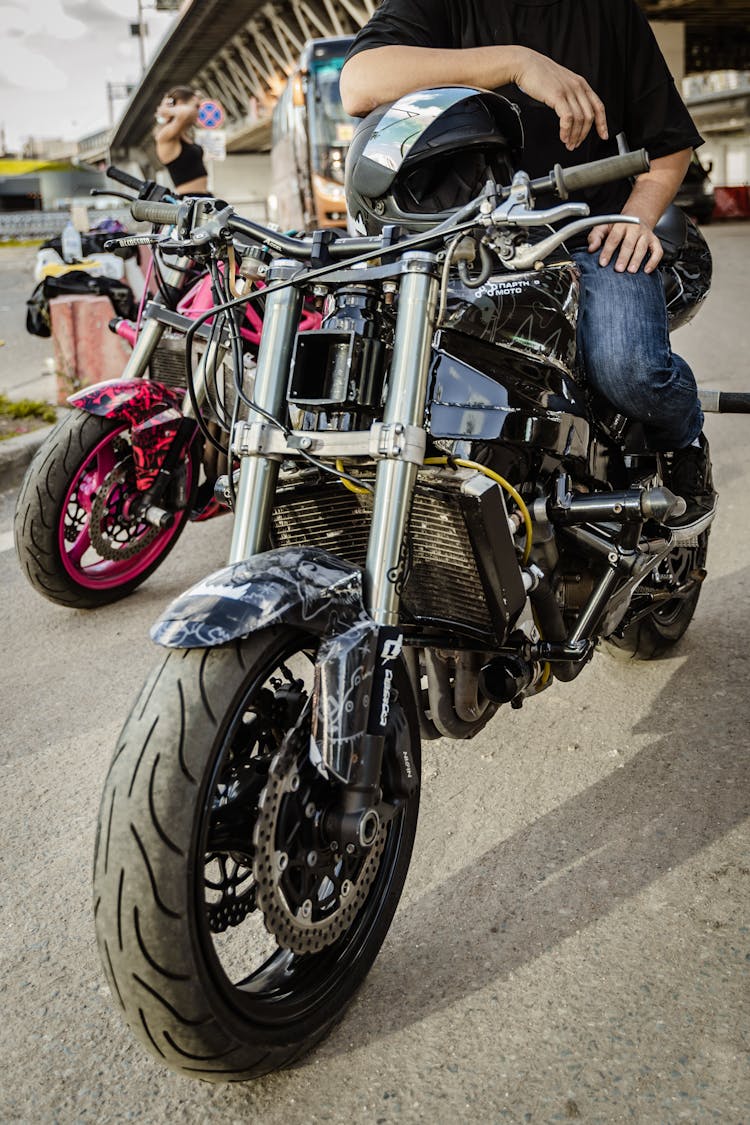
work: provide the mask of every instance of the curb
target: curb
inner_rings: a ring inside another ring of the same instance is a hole
[[[44,442],[52,429],[53,425],[46,425],[33,431],[0,442],[0,492],[18,488],[23,478],[25,471],[37,451]],[[63,411],[58,410],[58,421],[63,415]]]

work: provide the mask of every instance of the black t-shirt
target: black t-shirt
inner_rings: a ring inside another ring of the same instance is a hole
[[[601,141],[594,126],[582,144],[570,153],[560,141],[558,115],[542,103],[527,96],[514,84],[497,90],[521,108],[525,139],[522,166],[533,178],[547,174],[557,162],[564,167],[598,159],[617,153],[616,135],[623,131],[631,149],[646,148],[652,158],[659,158],[703,143],[681,98],[646,18],[634,0],[383,0],[374,15],[357,36],[347,57],[372,48],[393,45],[454,49],[514,44],[531,48],[584,77],[605,105],[610,140]],[[590,190],[577,197],[588,202],[594,215],[620,211],[630,192],[628,183],[618,182]]]

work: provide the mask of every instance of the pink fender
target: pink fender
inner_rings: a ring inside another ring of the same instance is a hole
[[[125,417],[134,426],[167,408],[172,408],[181,414],[184,391],[179,388],[170,388],[152,380],[138,379],[110,380],[84,388],[68,398],[69,405],[88,413],[109,418]]]
[[[126,419],[131,426],[131,439],[138,491],[144,491],[151,487],[183,417],[181,408],[183,392],[149,380],[112,380],[86,388],[67,399],[71,406],[99,416]]]

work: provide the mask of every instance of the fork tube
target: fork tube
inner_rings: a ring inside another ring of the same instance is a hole
[[[142,326],[134,348],[123,370],[121,378],[126,379],[140,378],[144,375],[154,351],[167,327],[154,319],[148,319]],[[185,271],[191,264],[192,258],[184,256],[178,259],[176,263],[180,270],[164,264],[161,268],[161,275],[166,285],[176,289],[185,289]],[[157,297],[154,302],[164,305],[163,298]]]
[[[204,401],[206,396],[207,371],[219,370],[227,351],[227,347],[219,341],[214,340],[203,353],[193,373],[193,387],[196,400],[200,408]],[[195,418],[195,413],[190,395],[186,392],[183,400],[182,413],[186,418]]]
[[[133,379],[140,378],[144,375],[155,349],[161,338],[166,326],[153,319],[149,319],[142,327],[134,347],[122,372],[121,379]]]
[[[436,256],[423,252],[412,252],[404,256],[398,306],[398,315],[384,419],[384,424],[423,425],[431,349],[437,306]],[[368,612],[379,625],[396,625],[403,581],[403,562],[402,551],[418,467],[410,462],[389,459],[378,462],[372,520],[365,570],[365,601]]]
[[[284,421],[288,376],[303,299],[301,289],[292,286],[267,295],[257,363],[253,400],[268,413],[280,421]],[[259,456],[246,456],[241,459],[234,524],[229,559],[230,563],[241,561],[262,550],[266,545],[271,511],[279,469],[278,461]],[[268,271],[267,284],[290,279],[301,268],[297,262],[279,259]],[[254,413],[250,409],[250,421]]]

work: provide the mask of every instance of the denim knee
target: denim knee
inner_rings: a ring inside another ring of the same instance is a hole
[[[671,352],[665,301],[659,274],[616,272],[612,261],[606,268],[598,265],[598,256],[583,251],[573,255],[581,273],[581,306],[578,325],[579,356],[590,384],[622,413],[644,424],[650,440],[662,448],[677,448],[689,444],[700,432],[703,420],[693,374],[687,363]]]

